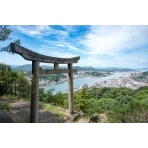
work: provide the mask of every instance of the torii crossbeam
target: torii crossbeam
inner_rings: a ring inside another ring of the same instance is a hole
[[[81,57],[68,58],[64,58],[52,57],[40,54],[23,47],[17,44],[13,43],[10,44],[10,49],[12,53],[15,53],[21,55],[24,59],[32,61],[32,73],[31,98],[31,107],[30,118],[30,122],[35,123],[39,122],[38,121],[38,109],[39,91],[39,79],[38,81],[39,74],[44,74],[63,73],[68,73],[68,78],[69,96],[69,108],[70,114],[74,114],[74,98],[73,94],[74,90],[73,85],[73,72],[77,72],[77,70],[72,68],[73,63],[77,63],[80,58]],[[53,63],[54,65],[54,69],[50,70],[45,70],[39,69],[39,62],[48,63]],[[59,64],[66,64],[68,65],[68,69],[59,69]]]

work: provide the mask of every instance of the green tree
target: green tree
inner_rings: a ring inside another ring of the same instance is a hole
[[[113,110],[108,110],[107,113],[107,117],[109,122],[120,123],[125,123],[130,122],[129,117],[130,119],[130,114],[129,116],[130,112],[128,106],[127,105],[123,107],[121,107],[117,106],[113,108],[111,109]]]
[[[15,95],[16,95],[16,82],[18,75],[16,72],[11,70],[11,72],[10,70],[8,74],[7,72],[7,78],[6,82],[7,86],[6,88],[7,90],[6,94]]]
[[[10,38],[9,37],[12,32],[12,30],[7,26],[9,25],[0,25],[0,40],[1,42],[5,41],[9,39],[12,39]],[[11,52],[10,47],[9,45],[8,45],[4,47],[0,47],[0,51],[4,51]],[[20,39],[16,40],[13,42],[19,45],[22,43],[20,43]]]
[[[18,75],[17,82],[16,93],[17,91],[17,97],[18,99],[22,98],[26,99],[30,99],[31,93],[31,86],[29,82],[26,77],[25,77],[23,73],[19,73]]]
[[[122,107],[123,106],[127,104],[127,103],[133,99],[131,96],[125,95],[127,96],[119,95],[115,98],[115,105]]]
[[[66,108],[68,108],[68,96],[65,94],[61,94],[63,93],[59,92],[57,93],[52,97],[54,97],[53,100],[54,98],[53,102],[54,100],[54,105]]]
[[[49,90],[46,92],[45,99],[44,97],[43,102],[48,103],[52,103],[54,106],[54,101],[53,94],[51,90]]]
[[[83,111],[87,116],[90,116],[96,113],[97,114],[101,112],[101,109],[99,107],[99,101],[97,99],[91,98],[92,99],[85,100],[85,104],[86,106]]]
[[[102,99],[98,100],[98,107],[101,112],[107,112],[105,111],[110,110],[115,107],[115,100],[111,98],[100,98]]]
[[[148,99],[148,90],[141,90],[137,92],[132,96],[136,99],[139,100],[145,99]]]
[[[108,121],[110,122],[127,123],[131,123],[146,122],[146,120],[145,116],[148,110],[148,99],[139,100],[137,99],[131,98],[129,102],[121,104],[122,105],[117,105],[113,108],[107,112],[108,117]]]
[[[129,111],[130,118],[129,122],[133,122],[132,123],[136,122],[140,122],[142,114],[142,110],[143,106],[142,102],[139,100],[134,99],[130,101],[127,105],[129,109],[130,113]]]
[[[5,40],[9,39],[9,35],[10,35],[12,31],[9,29],[7,25],[0,25],[0,41],[7,41]]]
[[[74,95],[75,100],[74,98],[75,102],[75,109],[79,111],[86,112],[87,106],[87,100],[90,99],[89,93],[88,93],[87,89],[84,88],[82,89]]]
[[[5,64],[1,63],[0,66],[0,95],[5,95],[3,94],[10,95],[14,95],[18,97],[19,98],[30,98],[30,92],[31,88],[30,84],[26,78],[25,77],[23,73],[18,73],[12,70],[11,71],[11,67]]]
[[[0,64],[0,95],[7,94],[13,94],[15,91],[15,83],[16,85],[15,81],[17,76],[17,73],[11,70],[11,67],[5,64],[1,63]]]
[[[39,88],[39,101],[44,102],[44,98],[46,98],[46,94],[44,90],[44,88]]]

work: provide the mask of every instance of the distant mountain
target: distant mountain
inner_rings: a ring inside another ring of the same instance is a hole
[[[11,66],[12,69],[16,71],[20,71],[27,72],[32,70],[32,65],[30,64],[25,64],[27,65],[15,66],[16,67],[12,66],[14,67]],[[53,66],[41,65],[39,66],[42,67],[44,69],[51,69],[52,67]]]
[[[28,64],[20,66],[15,66],[11,67],[13,70],[18,71],[22,71],[26,72],[31,71],[32,67],[32,65],[31,64]],[[74,69],[78,69],[80,71],[96,71],[98,70],[93,67],[87,66],[86,67],[74,66]],[[40,65],[40,67],[42,67],[44,69],[52,69],[53,67],[52,66],[44,65]],[[64,67],[59,67],[63,69],[63,68],[67,68],[63,66]]]
[[[74,68],[79,70],[80,71],[104,71],[108,72],[121,71],[134,71],[134,69],[126,68],[110,67],[99,67],[95,68],[90,66],[83,67],[79,66],[74,66]]]
[[[97,71],[97,69],[93,67],[89,66],[84,67],[78,66],[74,66],[74,69],[77,69],[79,71]]]
[[[39,66],[43,68],[41,69],[52,69],[54,67],[52,66],[45,65],[41,65]]]
[[[145,68],[139,68],[135,70],[148,70],[148,67],[143,67]]]
[[[79,71],[104,71],[108,72],[121,71],[133,71],[133,69],[125,68],[111,67],[99,67],[95,68],[90,66],[83,66],[85,67],[78,66],[74,66],[74,69],[77,69]],[[30,64],[25,64],[27,65],[17,66],[11,66],[12,69],[16,71],[22,71],[26,72],[31,71],[32,67],[32,65]],[[46,65],[40,65],[40,67],[42,67],[44,69],[52,69],[53,67],[49,65],[50,66]],[[60,67],[63,68],[67,68],[65,67]]]
[[[11,67],[12,69],[18,67],[18,65],[11,65]]]
[[[23,71],[24,72],[31,71],[32,67],[32,65],[30,64],[25,64],[27,65],[23,65],[15,67],[11,67],[13,70],[18,71]]]
[[[124,72],[125,71],[134,71],[134,69],[127,68],[113,67],[97,67],[96,69],[100,71],[106,71],[111,72],[120,71]]]

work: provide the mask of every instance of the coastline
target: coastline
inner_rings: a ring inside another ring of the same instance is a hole
[[[69,80],[66,78],[64,79],[62,79],[57,82],[53,81],[54,82],[50,82],[47,80],[48,81],[43,81],[43,80],[39,82],[39,87],[48,86],[58,84],[64,83],[65,82]],[[73,79],[87,78],[95,78],[104,77],[112,75],[113,74],[105,74],[107,75],[103,74],[105,75],[97,76],[83,75],[74,75]]]
[[[81,89],[85,84],[86,88],[99,87],[124,87],[124,86],[128,88],[135,89],[136,89],[141,86],[148,86],[148,83],[144,82],[138,82],[133,79],[134,74],[137,75],[141,72],[116,72],[109,76],[103,77],[86,77],[74,79],[74,91],[79,91],[77,90]],[[65,82],[56,84],[52,84],[47,86],[42,86],[39,88],[44,88],[45,91],[50,90],[54,90],[53,93],[54,94],[58,93],[56,92],[67,93],[68,91],[68,85],[66,81]]]

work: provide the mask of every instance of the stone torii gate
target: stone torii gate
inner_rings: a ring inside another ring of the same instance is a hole
[[[68,58],[64,58],[52,57],[40,54],[32,51],[17,44],[13,43],[10,44],[10,49],[12,53],[15,53],[21,55],[24,59],[32,61],[32,73],[31,98],[30,118],[30,122],[33,123],[37,123],[38,121],[38,109],[39,91],[39,79],[38,81],[39,74],[45,74],[64,73],[68,73],[68,83],[69,91],[68,95],[69,103],[69,110],[70,114],[74,114],[74,105],[73,84],[73,72],[77,72],[77,70],[75,69],[73,69],[73,63],[77,63],[80,58],[81,57]],[[48,63],[53,63],[54,65],[54,69],[48,70],[43,70],[39,68],[39,62]],[[59,69],[59,64],[66,64],[68,65],[68,69]]]

